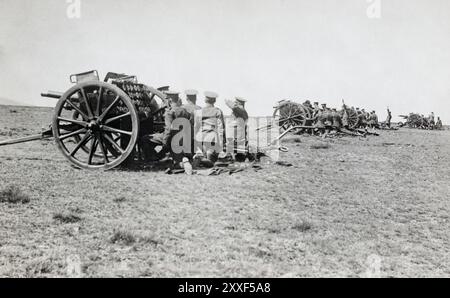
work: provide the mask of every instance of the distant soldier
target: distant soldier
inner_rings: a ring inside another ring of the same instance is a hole
[[[327,106],[326,104],[322,104],[322,109],[319,109],[317,113],[317,119],[316,128],[321,129],[319,130],[324,130],[327,124],[328,118],[328,113]]]
[[[197,150],[196,156],[200,158],[204,166],[213,167],[218,158],[220,153],[223,153],[226,145],[225,140],[226,135],[225,130],[225,123],[223,113],[219,108],[215,107],[215,104],[219,95],[212,92],[205,92],[205,107],[195,115],[195,138]]]
[[[348,129],[350,124],[349,121],[349,114],[347,106],[344,104],[343,103],[342,112],[342,126],[346,129]]]
[[[359,128],[363,126],[364,122],[364,115],[360,109],[361,108],[356,108],[356,113],[358,120],[356,127]]]
[[[320,109],[319,102],[314,102],[314,104],[312,108],[312,120],[313,122],[317,121],[318,116],[320,112]]]
[[[368,127],[368,123],[370,116],[370,114],[364,109],[361,110],[362,116],[362,127],[366,129]]]
[[[305,107],[309,109],[310,110],[314,109],[313,108],[313,107],[310,100],[308,100],[304,102],[303,105]]]
[[[428,122],[428,123],[430,127],[430,129],[434,129],[435,127],[435,117],[434,112],[432,112],[429,117]]]
[[[246,100],[240,97],[236,97],[234,102],[226,99],[226,104],[232,111],[231,120],[227,129],[228,134],[227,137],[227,144],[228,146],[227,153],[233,153],[234,157],[237,161],[245,161],[248,154],[248,123],[249,117],[247,112],[245,108]]]
[[[386,122],[386,126],[389,128],[391,128],[392,114],[389,108],[388,107],[387,112],[388,114]]]
[[[377,111],[373,111],[373,116],[374,128],[380,128],[379,118],[376,112]]]
[[[338,112],[337,109],[333,108],[330,115],[332,120],[332,127],[337,130],[340,130],[342,126],[342,120],[341,116]]]
[[[443,128],[443,124],[439,116],[437,119],[436,125],[436,129],[441,130]]]

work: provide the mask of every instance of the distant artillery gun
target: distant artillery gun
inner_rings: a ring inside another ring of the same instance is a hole
[[[404,127],[420,129],[427,129],[431,130],[436,129],[438,128],[434,122],[433,124],[431,120],[430,122],[430,118],[422,116],[422,115],[414,113],[412,113],[408,115],[402,115],[398,116],[405,120],[404,122],[400,122],[399,125],[400,127]]]
[[[85,169],[100,169],[107,170],[115,168],[122,164],[135,152],[139,151],[139,145],[143,136],[163,132],[165,128],[164,114],[168,105],[167,96],[162,92],[168,90],[168,86],[157,89],[139,83],[136,77],[109,72],[103,81],[100,81],[97,71],[91,71],[74,75],[69,78],[75,85],[64,93],[51,91],[41,94],[41,96],[58,100],[50,129],[39,135],[0,142],[0,146],[16,144],[49,138],[54,138],[60,151],[75,166]]]
[[[276,126],[280,128],[281,136],[284,137],[287,133],[294,132],[299,132],[316,129],[317,120],[318,120],[317,116],[313,107],[288,100],[284,100],[279,102],[274,108],[273,118],[274,116],[274,123],[256,129],[259,131],[265,129],[270,129]],[[342,133],[354,136],[366,135],[367,132],[358,131],[359,121],[358,113],[354,110],[349,108],[344,104],[344,109],[338,112],[341,117],[342,118],[347,112],[348,130],[344,129],[341,130]],[[332,129],[332,123],[325,123],[326,127]]]

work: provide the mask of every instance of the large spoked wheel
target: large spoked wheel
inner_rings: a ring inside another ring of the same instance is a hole
[[[53,133],[58,147],[63,154],[73,165],[85,169],[100,169],[107,170],[115,168],[125,161],[134,150],[138,138],[139,126],[138,116],[134,105],[128,95],[116,86],[102,82],[94,81],[79,84],[67,91],[61,98],[57,104],[53,121]]]
[[[354,129],[358,128],[359,120],[359,118],[357,112],[351,109],[347,109],[348,117],[348,124],[350,129]]]
[[[286,131],[293,127],[300,126],[306,126],[307,122],[311,117],[309,109],[300,104],[289,102],[281,105],[275,109],[274,114],[274,118],[278,119],[279,126],[281,131]]]

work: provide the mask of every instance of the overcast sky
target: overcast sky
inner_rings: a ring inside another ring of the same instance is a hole
[[[81,0],[81,19],[68,19],[66,12],[68,5],[66,0],[0,0],[0,97],[33,104],[54,106],[54,101],[40,98],[40,91],[65,90],[70,87],[69,74],[96,69],[104,76],[108,71],[123,72],[137,75],[141,81],[154,87],[169,85],[180,91],[190,88],[215,91],[222,95],[220,105],[224,107],[223,100],[235,96],[243,96],[249,99],[248,109],[252,115],[271,115],[274,103],[281,99],[304,100],[318,100],[337,107],[344,98],[348,104],[377,110],[384,119],[386,107],[390,106],[395,115],[417,112],[427,114],[434,111],[450,123],[450,0],[381,0],[381,18],[369,18],[367,12],[370,3],[366,0],[133,0],[124,1]]]

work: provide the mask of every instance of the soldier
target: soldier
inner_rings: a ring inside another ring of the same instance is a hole
[[[433,129],[435,128],[435,117],[434,112],[432,112],[429,117],[429,122],[428,120],[430,128]]]
[[[226,104],[232,111],[232,115],[229,127],[230,128],[226,130],[229,132],[227,139],[228,148],[227,153],[233,152],[234,156],[234,159],[241,162],[245,160],[248,155],[248,121],[249,117],[247,112],[245,108],[246,100],[240,97],[236,97],[234,102],[226,99]]]
[[[379,123],[379,119],[377,113],[376,115],[376,111],[373,111],[373,115],[372,115],[374,126],[374,128],[378,128],[380,127]]]
[[[386,126],[389,128],[391,128],[392,114],[389,108],[388,107],[387,112],[388,114],[386,122]]]
[[[349,113],[345,104],[343,104],[342,111],[342,125],[345,129],[349,129],[349,124],[350,126],[349,119]]]
[[[155,155],[159,159],[164,157],[168,153],[170,153],[174,162],[180,163],[184,157],[189,155],[191,150],[185,148],[190,144],[187,144],[191,139],[188,132],[189,130],[186,126],[191,124],[191,114],[182,107],[182,102],[179,96],[179,92],[173,91],[167,91],[168,100],[169,106],[165,114],[165,129],[164,133],[156,134],[146,137],[145,145],[144,149],[146,153],[146,160],[148,160],[150,155]],[[179,136],[179,144],[173,144],[172,140],[175,136]],[[157,154],[155,150],[157,146],[162,146],[162,150]],[[182,136],[178,134],[183,133]]]
[[[341,116],[338,112],[337,109],[333,108],[330,115],[332,120],[332,127],[337,130],[340,130],[342,126],[342,120]]]
[[[219,154],[223,153],[226,145],[225,138],[225,123],[223,113],[219,108],[215,107],[215,104],[219,95],[212,92],[205,92],[205,100],[206,106],[200,111],[195,114],[195,137],[197,152],[196,159],[200,159],[202,164],[208,167],[213,167],[219,156]]]
[[[315,112],[317,113],[315,117],[317,118],[316,128],[317,128],[323,131],[324,130],[326,126],[327,116],[328,114],[326,104],[322,104],[322,109],[319,109]]]
[[[195,112],[202,109],[201,107],[196,104],[197,100],[198,91],[194,90],[188,90],[184,93],[186,94],[186,99],[187,103],[185,105],[181,106],[186,109],[192,115],[193,119],[194,117]]]
[[[436,129],[440,130],[444,127],[443,126],[442,122],[439,116],[437,119],[436,125]]]
[[[197,103],[197,99],[198,91],[194,90],[187,90],[186,92],[185,90],[187,104],[183,105],[182,107],[191,114],[191,152],[192,156],[195,152],[194,135],[195,134],[194,129],[194,125],[195,113],[201,110],[202,108],[195,103]]]
[[[310,100],[308,100],[304,102],[303,105],[304,106],[309,109],[312,110],[313,108],[313,107]]]

